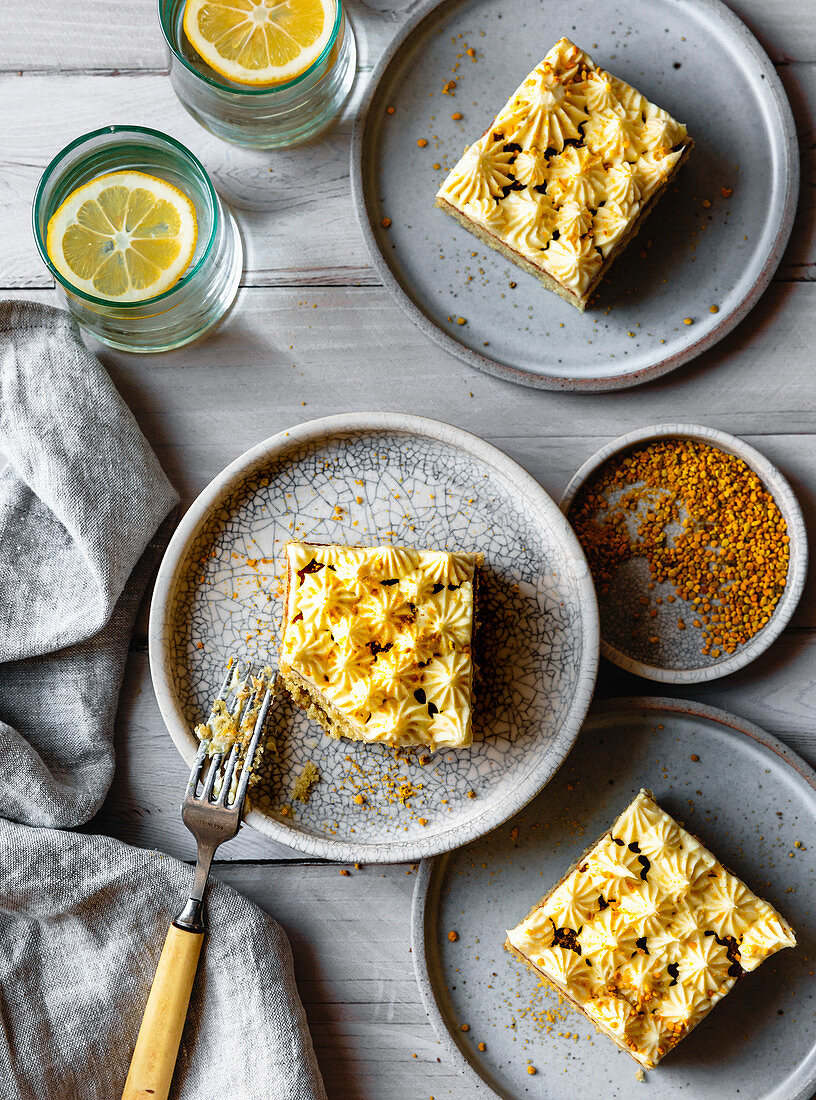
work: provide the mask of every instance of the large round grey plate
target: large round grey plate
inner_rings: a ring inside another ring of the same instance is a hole
[[[485,675],[478,689],[473,744],[469,749],[438,752],[423,765],[420,755],[328,737],[303,713],[284,700],[275,701],[268,725],[275,735],[278,751],[266,753],[264,775],[246,821],[264,834],[313,856],[370,862],[412,860],[447,850],[495,828],[535,796],[559,767],[577,735],[592,696],[599,651],[598,609],[587,563],[567,520],[537,482],[506,455],[474,436],[439,422],[401,414],[362,413],[318,419],[278,434],[239,457],[200,494],[179,525],[162,562],[152,602],[149,631],[151,674],[161,712],[178,749],[189,762],[197,749],[192,727],[205,716],[229,654],[276,663],[282,592],[281,552],[287,538],[370,545],[382,542],[483,553],[485,561],[480,601],[480,642]],[[308,760],[316,763],[322,776],[307,804],[292,802],[292,784]]]
[[[775,270],[790,232],[798,190],[798,156],[794,124],[784,90],[767,55],[741,21],[717,0],[576,0],[567,7],[553,0],[444,0],[441,4],[425,3],[381,59],[353,135],[351,179],[356,206],[375,267],[387,287],[422,330],[452,354],[490,373],[544,389],[608,390],[634,385],[678,367],[719,341],[755,304]],[[638,87],[645,95],[687,123],[697,147],[635,243],[612,270],[591,312],[581,314],[473,237],[432,204],[438,187],[467,144],[478,138],[521,80],[562,34],[588,49],[598,64]],[[452,77],[458,82],[453,96],[442,92],[443,84]],[[475,62],[464,51],[469,45],[477,51]],[[721,189],[734,189],[726,201]]]
[[[425,1006],[449,1054],[474,1084],[474,1095],[490,1095],[490,1088],[509,1100],[571,1100],[579,1095],[627,1099],[640,1094],[635,1063],[579,1014],[539,987],[535,977],[501,948],[506,933],[561,876],[575,858],[605,830],[642,785],[653,790],[662,805],[695,832],[725,864],[782,911],[796,929],[799,947],[778,953],[742,981],[649,1077],[643,1094],[655,1100],[805,1100],[816,1086],[816,913],[816,775],[801,759],[761,729],[724,711],[690,702],[642,698],[615,700],[592,710],[572,753],[545,792],[502,828],[454,853],[422,864],[414,895],[413,956]],[[529,1061],[538,1070],[533,1077],[525,1071]]]

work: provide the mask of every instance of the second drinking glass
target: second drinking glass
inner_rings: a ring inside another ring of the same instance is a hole
[[[287,18],[294,29],[300,17],[298,7],[289,0],[241,0],[240,5],[211,5],[199,0],[159,0],[159,20],[169,50],[170,78],[178,98],[192,116],[215,135],[234,144],[259,148],[284,148],[306,141],[328,125],[348,96],[356,71],[356,42],[340,0],[324,0],[323,4],[308,3],[303,19],[318,15],[325,23],[312,49],[301,52],[307,60],[320,49],[304,70],[284,80],[274,81],[274,73],[285,74],[298,67],[297,57],[287,63],[275,55],[276,38],[287,44],[292,36],[278,21]],[[234,56],[223,57],[220,52],[225,41],[245,43]],[[212,30],[212,18],[228,19],[223,32]],[[263,83],[264,69],[273,76]],[[242,79],[231,79],[228,72]]]

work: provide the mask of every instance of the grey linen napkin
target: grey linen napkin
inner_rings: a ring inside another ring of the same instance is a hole
[[[128,847],[113,839],[61,831],[89,821],[105,797],[113,775],[113,724],[134,613],[163,541],[153,539],[178,500],[147,442],[98,361],[85,349],[66,313],[32,303],[0,303],[0,450],[10,461],[0,476],[0,815],[0,925],[0,1096],[8,1100],[114,1100],[120,1095],[166,929],[191,881],[191,868],[161,854]],[[230,888],[214,883],[207,898],[212,934],[202,956],[171,1095],[177,1100],[326,1100],[294,978],[289,943],[276,922]]]

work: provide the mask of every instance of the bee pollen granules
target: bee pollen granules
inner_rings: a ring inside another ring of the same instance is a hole
[[[668,584],[693,613],[691,624],[697,629],[703,654],[715,660],[733,653],[767,624],[785,588],[789,562],[789,537],[785,518],[758,474],[741,458],[704,443],[686,439],[668,439],[651,442],[611,457],[580,490],[568,514],[586,555],[600,597],[608,594],[621,567],[637,557],[646,560],[650,589],[658,596],[657,585]],[[676,611],[671,614],[675,629],[688,634],[689,619]],[[650,631],[651,644],[658,644],[658,633]]]

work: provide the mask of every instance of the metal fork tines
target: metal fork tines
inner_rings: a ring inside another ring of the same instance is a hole
[[[215,701],[208,725],[211,733],[215,721],[235,732],[228,753],[211,737],[201,741],[192,769],[182,809],[182,819],[196,839],[198,852],[194,881],[189,899],[173,923],[191,931],[203,931],[202,902],[213,857],[220,844],[236,835],[240,826],[248,784],[274,688],[271,670],[265,668],[256,675],[252,666],[236,664],[231,667]]]

